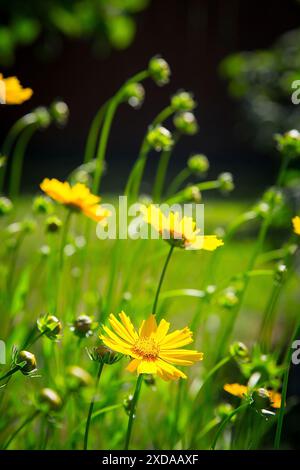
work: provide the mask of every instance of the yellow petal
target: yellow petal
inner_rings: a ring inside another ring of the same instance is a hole
[[[133,345],[135,341],[131,334],[128,331],[123,325],[122,323],[118,321],[116,317],[112,314],[110,314],[109,321],[114,331],[124,340],[131,345]]]
[[[201,249],[209,251],[213,251],[224,244],[222,240],[213,235],[208,235],[210,236],[198,236],[189,244],[185,247],[189,250],[199,250]]]
[[[136,341],[138,339],[138,335],[130,319],[125,313],[123,310],[120,314],[119,312],[119,316],[124,326],[131,337],[133,341]]]
[[[299,216],[295,216],[292,220],[294,232],[295,234],[300,235],[300,218]]]
[[[141,361],[137,368],[138,375],[139,374],[145,373],[148,374],[156,374],[157,372],[157,368],[156,361]]]
[[[163,319],[162,319],[159,324],[155,335],[157,342],[160,343],[165,337],[169,329],[170,325],[170,323]]]
[[[141,362],[137,359],[133,359],[126,368],[127,371],[132,372],[136,371],[137,368],[140,363]]]
[[[192,337],[192,333],[190,329],[187,327],[181,330],[176,330],[173,332],[165,336],[165,338],[160,342],[161,350],[175,349],[189,344],[193,341]]]
[[[158,370],[163,371],[170,375],[173,380],[179,377],[186,379],[187,377],[184,373],[175,367],[168,363],[160,359],[156,360],[156,363]]]
[[[159,357],[164,360],[170,363],[180,365],[192,365],[194,362],[203,360],[203,353],[192,350],[167,350],[169,351],[161,352],[159,356]]]
[[[155,333],[157,329],[157,325],[156,320],[154,315],[150,315],[148,319],[143,321],[139,331],[139,336],[142,337],[150,337],[152,333]]]

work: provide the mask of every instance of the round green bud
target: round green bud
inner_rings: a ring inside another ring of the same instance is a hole
[[[234,189],[234,185],[233,178],[232,174],[228,172],[223,172],[225,173],[221,173],[218,177],[218,181],[220,186],[220,190],[225,193],[229,193],[230,192]]]
[[[200,190],[199,189],[196,185],[191,185],[186,188],[184,192],[185,199],[190,200],[192,200],[197,203],[200,203],[202,199],[202,195]]]
[[[145,95],[145,90],[142,84],[141,84],[137,82],[135,83],[130,83],[125,87],[123,95],[123,99],[132,107],[136,109],[140,107],[143,103]]]
[[[192,93],[182,90],[181,90],[171,97],[171,105],[174,110],[174,111],[179,112],[191,111],[192,110],[196,107],[196,103],[195,101]]]
[[[20,366],[20,370],[24,375],[28,375],[37,370],[37,363],[34,354],[28,351],[22,350],[17,355],[16,360],[16,364],[19,364],[24,363],[24,364]]]
[[[176,128],[178,130],[183,134],[189,135],[193,135],[197,133],[198,131],[198,124],[196,119],[193,113],[191,112],[180,112],[182,113],[177,113],[174,117],[173,121]]]
[[[84,314],[79,316],[74,320],[72,327],[71,328],[71,329],[75,334],[76,335],[83,338],[83,337],[87,337],[92,335],[93,331],[93,327],[94,323],[92,318],[89,316]]]
[[[217,415],[222,421],[229,416],[232,411],[233,411],[233,407],[228,403],[221,403],[217,408],[216,413]]]
[[[25,219],[21,224],[21,228],[24,233],[27,234],[34,232],[36,228],[36,224],[35,220],[28,218],[29,219]]]
[[[154,56],[150,61],[148,66],[148,70],[150,75],[157,85],[162,86],[168,83],[169,82],[171,73],[170,68],[168,64],[163,58],[159,56]]]
[[[239,298],[235,289],[231,287],[229,287],[222,292],[218,300],[219,305],[224,308],[229,309],[233,308],[234,307],[238,304],[239,300]]]
[[[45,214],[49,214],[52,212],[53,206],[52,202],[48,197],[42,196],[38,196],[34,198],[32,209],[33,208],[34,213]]]
[[[52,217],[48,217],[45,222],[46,227],[46,231],[49,233],[54,233],[58,232],[61,228],[62,224],[62,221],[56,216],[50,216]]]
[[[59,337],[62,331],[62,324],[61,322],[56,316],[52,315],[46,315],[38,319],[37,324],[39,331],[52,340],[56,340],[60,338]]]
[[[162,126],[158,126],[154,128],[153,128],[148,131],[147,137],[147,141],[149,145],[157,151],[166,151],[170,150],[174,143],[171,132],[169,130]]]
[[[63,101],[57,100],[59,101],[54,101],[50,106],[50,114],[54,121],[57,125],[62,126],[66,125],[67,122],[69,117],[69,109],[67,104]]]
[[[110,365],[120,360],[121,357],[120,354],[114,351],[108,347],[103,344],[97,347],[93,348],[91,355],[92,359],[95,361]]]
[[[52,389],[48,388],[44,388],[40,391],[39,396],[39,403],[46,406],[48,412],[49,411],[59,411],[62,407],[63,404],[61,399],[57,392]]]
[[[298,158],[300,155],[300,133],[294,129],[289,131],[282,135],[278,133],[275,137],[277,143],[277,147],[280,152],[286,157],[290,159]]]
[[[190,171],[195,174],[203,174],[207,172],[209,168],[209,161],[205,155],[201,154],[196,154],[191,156],[188,160],[187,165]]]
[[[87,387],[91,385],[93,382],[93,380],[90,374],[85,370],[78,366],[69,366],[67,370],[68,384],[70,389],[72,390],[76,390],[83,387]]]
[[[235,343],[231,344],[229,350],[230,350],[230,354],[235,358],[239,359],[243,361],[248,361],[249,359],[249,351],[247,347],[244,343],[240,342],[233,342]]]
[[[33,112],[35,116],[37,124],[38,124],[40,128],[48,128],[51,122],[51,117],[49,112],[47,108],[43,106],[39,106],[41,107],[37,107]]]
[[[9,199],[5,197],[0,197],[0,216],[3,216],[8,214],[12,211],[13,207],[13,204],[10,199]]]

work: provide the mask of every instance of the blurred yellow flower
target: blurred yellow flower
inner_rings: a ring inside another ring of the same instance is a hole
[[[160,208],[154,205],[150,205],[142,210],[144,221],[150,225],[167,241],[172,245],[185,249],[194,250],[204,249],[205,250],[212,251],[223,245],[223,241],[214,235],[204,236],[200,234],[199,229],[197,229],[196,224],[192,217],[185,216],[181,218],[179,213],[170,211],[166,216]]]
[[[232,395],[236,396],[240,398],[244,398],[249,392],[249,387],[237,383],[233,383],[231,384],[225,384],[223,388],[227,392]],[[269,398],[271,407],[272,407],[277,409],[281,407],[281,394],[272,390],[265,390],[266,394]]]
[[[298,216],[296,216],[292,219],[293,227],[295,234],[300,235],[300,217]]]
[[[41,189],[49,196],[53,199],[71,209],[73,209],[83,213],[88,217],[98,222],[105,222],[106,218],[110,215],[110,211],[104,208],[99,203],[101,198],[92,194],[87,186],[81,183],[76,183],[73,187],[67,182],[62,182],[56,179],[50,179],[46,178],[40,185]]]
[[[107,336],[100,334],[100,338],[106,346],[122,354],[130,356],[132,360],[126,369],[131,372],[137,371],[138,375],[143,373],[148,374],[156,374],[163,379],[167,381],[182,378],[187,379],[186,375],[172,364],[186,366],[191,366],[195,362],[203,359],[203,353],[194,350],[180,349],[182,347],[192,342],[192,333],[188,327],[167,334],[171,324],[162,319],[158,326],[154,315],[150,315],[148,319],[143,321],[138,332],[135,329],[129,317],[122,311],[119,315],[121,322],[111,313],[109,320],[112,330],[105,326],[102,327]]]
[[[31,88],[23,88],[18,78],[14,76],[12,77],[3,78],[3,74],[0,74],[0,102],[4,104],[12,105],[17,104],[21,104],[31,98],[33,91]]]

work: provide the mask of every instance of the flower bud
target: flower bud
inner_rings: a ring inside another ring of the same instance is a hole
[[[16,365],[19,365],[20,367],[21,372],[25,375],[29,375],[37,370],[37,364],[35,356],[30,352],[23,350],[18,353],[17,354],[15,361]]]
[[[129,83],[125,88],[123,94],[123,99],[132,107],[136,109],[140,107],[143,103],[145,95],[145,91],[143,86],[139,83]]]
[[[34,198],[33,205],[32,207],[34,212],[40,214],[49,214],[51,213],[53,209],[53,205],[51,201],[48,197],[42,196],[36,196],[38,197]]]
[[[233,409],[232,405],[231,405],[228,403],[223,403],[218,406],[216,411],[217,415],[222,421],[230,415],[231,412],[232,414]]]
[[[174,143],[171,132],[169,130],[162,126],[158,126],[154,128],[153,128],[148,131],[147,137],[147,141],[149,145],[157,151],[166,151],[170,150]]]
[[[75,335],[81,338],[88,337],[92,335],[93,334],[93,330],[97,327],[97,323],[95,322],[94,322],[93,318],[87,315],[83,314],[82,314],[75,319],[72,326],[71,327],[71,331],[73,331]]]
[[[12,211],[13,207],[11,200],[5,197],[0,197],[0,217],[8,214]]]
[[[239,300],[236,289],[232,287],[229,287],[223,291],[220,296],[218,300],[219,305],[224,308],[229,309],[233,308],[234,307],[238,304]]]
[[[49,245],[43,245],[41,246],[39,251],[41,256],[46,258],[50,255],[51,251],[51,250]]]
[[[69,109],[67,104],[63,101],[57,100],[59,101],[54,101],[50,106],[50,114],[54,121],[57,125],[62,126],[66,125],[67,122],[69,117]]]
[[[152,387],[155,386],[156,382],[154,376],[151,374],[145,374],[144,376],[144,380],[145,384]]]
[[[196,119],[193,113],[189,112],[180,112],[182,113],[177,113],[174,117],[173,121],[176,128],[178,130],[183,134],[192,135],[196,134],[198,131],[198,124]]]
[[[59,340],[61,335],[62,329],[62,324],[61,322],[56,316],[52,315],[45,315],[37,320],[37,326],[40,332],[42,333],[50,339],[55,341]]]
[[[76,390],[83,387],[87,387],[91,385],[93,382],[93,380],[90,374],[79,366],[69,366],[67,370],[68,384],[70,390]]]
[[[209,162],[206,156],[202,154],[196,154],[191,156],[188,160],[187,165],[191,172],[197,175],[198,174],[203,174],[207,172],[209,168]]]
[[[33,112],[35,116],[37,124],[38,124],[40,128],[48,128],[51,122],[51,117],[49,112],[47,108],[43,106],[39,106],[41,107],[37,107]]]
[[[186,187],[184,191],[184,199],[188,200],[192,200],[196,202],[196,203],[200,203],[202,198],[202,195],[199,189],[196,185],[192,185],[187,187]]]
[[[92,349],[88,351],[91,360],[98,362],[102,362],[104,364],[110,365],[115,363],[119,361],[120,360],[122,356],[118,353],[116,352],[104,345],[100,345],[100,346],[92,348]]]
[[[150,75],[157,85],[162,86],[168,83],[169,82],[171,73],[170,68],[168,64],[163,58],[159,56],[154,56],[150,61],[148,66],[148,70]]]
[[[193,110],[196,106],[196,102],[195,101],[192,93],[183,90],[179,90],[176,94],[172,96],[171,101],[171,105],[175,112],[182,112],[189,111]]]
[[[263,388],[258,388],[260,389],[255,390],[252,395],[254,407],[260,410],[270,407],[270,402],[269,395],[267,390]]]
[[[275,135],[275,139],[277,142],[277,147],[284,157],[291,159],[296,158],[300,156],[300,133],[295,129],[289,131],[282,135],[280,134]]]
[[[36,224],[35,220],[28,218],[24,220],[23,221],[21,224],[21,230],[24,232],[22,233],[28,234],[34,232],[36,228]]]
[[[274,279],[276,283],[282,283],[284,279],[286,276],[288,270],[286,264],[282,263],[279,263],[276,268],[274,275]]]
[[[243,362],[245,362],[249,360],[249,351],[247,347],[244,343],[240,342],[233,342],[235,343],[231,344],[229,350],[231,355],[235,358],[242,361]]]
[[[42,406],[43,408],[45,407],[44,411],[46,412],[53,411],[59,411],[62,407],[63,404],[61,399],[57,392],[52,389],[48,388],[44,388],[40,391],[39,396],[39,402]]]
[[[46,227],[46,231],[49,233],[55,233],[59,231],[62,225],[62,221],[56,216],[50,216],[52,217],[48,217],[45,222]]]
[[[233,178],[232,174],[228,172],[223,172],[225,173],[221,173],[218,177],[218,181],[220,185],[220,190],[225,193],[229,193],[230,192],[234,189],[234,185]]]

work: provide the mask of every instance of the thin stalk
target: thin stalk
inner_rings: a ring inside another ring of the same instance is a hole
[[[157,170],[154,183],[153,194],[153,198],[154,202],[160,201],[162,195],[168,167],[171,155],[174,150],[174,148],[178,141],[180,137],[180,133],[176,132],[173,137],[174,145],[168,150],[161,153]]]
[[[190,168],[186,167],[177,174],[177,175],[170,184],[167,191],[167,197],[170,197],[176,193],[182,185],[189,177],[191,174]]]
[[[8,378],[18,371],[19,369],[20,371],[20,367],[19,366],[15,366],[14,368],[9,371],[4,375],[0,377],[0,381],[4,380]]]
[[[128,450],[129,448],[130,440],[132,431],[133,423],[135,416],[136,409],[139,396],[143,380],[143,374],[140,374],[137,379],[136,386],[135,390],[130,409],[130,411],[127,430],[125,442],[124,450]]]
[[[168,265],[174,249],[174,245],[171,245],[171,246],[164,264],[159,281],[155,297],[152,310],[152,314],[155,315],[156,313],[159,296],[162,285],[166,272]]]
[[[60,290],[63,271],[64,259],[64,250],[68,235],[71,217],[72,215],[72,211],[68,209],[63,228],[61,240],[59,252],[58,267],[58,274],[57,287],[56,300],[55,304],[54,313],[57,311],[60,294]]]
[[[281,406],[279,412],[276,431],[275,439],[274,444],[274,448],[278,450],[280,447],[281,438],[285,408],[287,394],[289,374],[290,370],[291,360],[293,352],[292,345],[294,341],[299,337],[300,333],[300,324],[298,324],[293,335],[292,334],[292,339],[289,350],[286,367],[283,378],[283,382],[281,396]]]
[[[31,138],[34,133],[39,127],[34,123],[29,126],[22,132],[16,144],[14,152],[12,156],[12,161],[11,172],[9,182],[9,194],[11,198],[17,197],[19,193],[22,173],[24,157],[26,149]]]
[[[125,83],[111,99],[109,100],[103,124],[100,136],[96,159],[96,166],[93,183],[93,193],[98,194],[100,186],[102,176],[103,172],[103,168],[109,135],[114,116],[118,106],[121,102],[123,98],[123,92],[126,86],[130,83],[135,82],[139,82],[143,80],[148,77],[149,73],[145,70],[137,74],[130,79],[125,82]]]
[[[0,172],[0,194],[3,190],[3,188],[7,167],[7,161],[9,157],[15,141],[18,136],[26,127],[34,122],[33,114],[27,114],[15,122],[9,131],[3,143],[1,151],[2,155],[6,157],[6,161],[3,168]]]
[[[192,199],[192,196],[188,197],[187,192],[187,188],[185,188],[174,195],[164,200],[164,202],[170,205],[187,201],[188,199]],[[218,180],[214,180],[212,181],[208,181],[196,184],[195,187],[199,189],[199,191],[203,191],[217,189],[221,186]]]
[[[249,406],[249,403],[244,403],[230,413],[222,422],[215,436],[211,446],[210,449],[210,450],[214,450],[217,443],[219,437],[223,431],[227,424],[232,418],[234,416]]]
[[[92,123],[90,127],[86,143],[84,158],[84,162],[85,164],[91,161],[95,157],[97,142],[98,137],[99,133],[109,101],[105,102],[97,112],[93,119]]]
[[[173,449],[175,444],[176,444],[176,440],[178,435],[178,425],[180,414],[181,403],[183,388],[183,380],[180,380],[178,384],[177,385],[177,392],[176,397],[175,408],[174,417],[171,429],[171,445],[171,449]]]
[[[4,444],[3,450],[6,450],[10,445],[17,435],[30,423],[40,414],[40,410],[36,410],[33,414],[28,417],[22,424],[11,436],[5,445]]]
[[[104,364],[103,362],[100,362],[97,376],[96,381],[94,394],[90,404],[86,424],[84,439],[84,450],[87,450],[88,446],[88,441],[90,425],[96,397],[98,387],[100,379]]]

